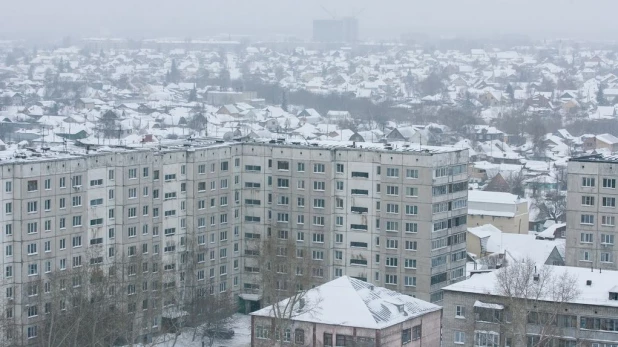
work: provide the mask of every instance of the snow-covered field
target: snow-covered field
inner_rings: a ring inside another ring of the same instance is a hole
[[[233,317],[233,324],[229,327],[235,331],[234,337],[228,340],[222,339],[215,340],[212,346],[215,347],[245,347],[250,346],[251,339],[250,335],[251,321],[250,316],[241,314],[235,314]],[[144,347],[202,347],[202,341],[198,338],[192,342],[193,332],[191,329],[185,329],[174,344],[174,334],[168,334],[157,337],[156,341],[150,344],[142,345]],[[204,346],[208,347],[209,341],[205,340]]]

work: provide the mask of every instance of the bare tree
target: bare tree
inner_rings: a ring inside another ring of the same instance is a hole
[[[320,261],[314,261],[309,258],[308,249],[297,247],[295,240],[289,238],[286,231],[280,229],[276,238],[271,236],[262,242],[260,252],[260,271],[263,297],[263,301],[268,304],[272,304],[269,314],[272,318],[271,331],[274,341],[281,343],[290,342],[294,332],[295,343],[303,345],[305,339],[295,335],[301,334],[300,329],[296,331],[293,319],[303,314],[316,314],[319,310],[321,300],[319,295],[307,296],[308,290],[324,281],[325,269]]]
[[[510,173],[505,179],[509,186],[511,194],[514,194],[520,197],[525,197],[525,191],[524,182],[525,178],[522,170],[519,171]]]
[[[539,193],[535,194],[534,198],[535,200],[534,204],[539,210],[539,217],[552,220],[557,223],[560,222],[564,222],[566,217],[566,195],[559,191],[550,191],[545,193]]]
[[[580,295],[576,277],[570,274],[565,267],[558,270],[551,266],[539,266],[531,259],[526,259],[520,262],[512,262],[507,266],[497,270],[495,286],[505,305],[505,315],[499,320],[509,337],[513,339],[511,346],[528,346],[528,333],[534,333],[534,341],[531,341],[533,346],[544,346],[557,336],[562,336],[561,330],[576,327],[578,317],[565,314],[565,307]]]

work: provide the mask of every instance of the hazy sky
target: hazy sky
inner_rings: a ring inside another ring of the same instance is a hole
[[[0,37],[9,38],[16,36],[34,38],[73,36],[117,36],[139,38],[171,36],[199,38],[221,33],[244,34],[290,34],[305,38],[311,37],[311,20],[330,17],[320,5],[339,16],[352,15],[363,10],[359,15],[361,38],[399,37],[403,32],[418,32],[441,35],[455,34],[481,36],[491,36],[497,34],[524,34],[539,38],[569,37],[611,39],[618,33],[618,22],[615,18],[618,8],[618,0],[325,0],[91,0],[0,0]]]

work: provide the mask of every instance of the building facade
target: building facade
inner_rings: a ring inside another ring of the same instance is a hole
[[[555,272],[565,271],[575,277],[579,295],[570,302],[557,303],[550,300],[530,298],[518,300],[500,295],[495,286],[496,278],[495,273],[476,274],[466,281],[459,282],[444,289],[442,346],[447,347],[499,346],[520,347],[535,347],[540,345],[574,347],[615,347],[618,340],[616,329],[618,325],[618,289],[614,284],[618,275],[615,271],[591,272],[587,269],[568,267],[555,267]]]
[[[44,311],[49,279],[58,273],[91,265],[104,267],[139,260],[144,272],[153,283],[143,288],[181,288],[189,281],[211,293],[230,291],[249,301],[259,300],[259,241],[271,237],[292,238],[308,257],[323,264],[315,275],[316,281],[323,282],[345,275],[368,281],[427,301],[441,302],[443,286],[465,278],[467,179],[467,151],[447,148],[400,149],[335,147],[318,144],[314,146],[260,143],[218,143],[156,150],[133,150],[77,156],[60,155],[34,160],[4,161],[0,166],[3,213],[1,217],[4,271],[2,281],[6,304],[14,308],[11,318],[16,327],[10,338],[36,340],[40,331],[36,324],[42,317],[22,308],[40,304],[39,313]],[[152,312],[140,335],[148,336],[160,330],[161,315]],[[173,303],[162,298],[153,303],[156,312]],[[36,281],[41,287],[34,296],[27,288]],[[259,301],[245,304],[259,307]]]
[[[516,195],[508,193],[475,190],[469,192],[468,215],[468,224],[471,226],[478,226],[490,224],[507,233],[522,234],[528,234],[528,221],[529,217],[527,200],[520,198]]]
[[[616,187],[616,172],[618,168],[618,157],[598,154],[571,159],[568,164],[567,220],[566,243],[566,264],[572,266],[617,270],[616,262],[618,255],[618,250],[613,246],[616,235],[616,219],[618,215],[616,208],[616,201],[618,194]]]
[[[295,312],[288,323],[278,325],[286,316],[275,317],[277,310],[269,306],[251,314],[251,346],[269,346],[276,345],[280,342],[292,342],[298,345],[307,346],[357,346],[376,347],[381,346],[440,347],[441,313],[441,307],[427,302],[355,279],[343,276],[306,292],[302,299],[304,307],[299,303],[294,306]],[[280,305],[290,305],[289,301],[285,300]],[[286,333],[279,334],[279,330]]]

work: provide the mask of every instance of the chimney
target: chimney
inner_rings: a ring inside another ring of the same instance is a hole
[[[369,286],[370,291],[373,291],[374,290],[374,286],[375,285],[371,284]]]
[[[302,298],[299,301],[299,309],[303,309],[305,305],[305,300],[306,299]]]

